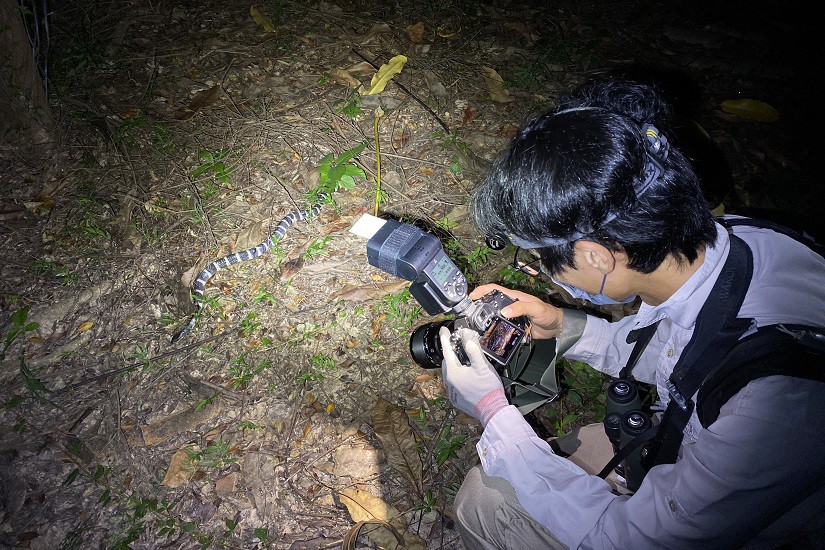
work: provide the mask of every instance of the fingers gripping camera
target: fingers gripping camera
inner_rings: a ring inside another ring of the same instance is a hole
[[[524,317],[513,319],[504,318],[500,313],[501,309],[514,302],[500,291],[494,291],[473,302],[463,311],[461,316],[452,321],[425,324],[415,330],[410,340],[411,354],[416,363],[425,368],[440,368],[443,360],[443,354],[438,334],[442,326],[448,327],[452,334],[451,341],[452,347],[462,364],[468,364],[468,359],[458,338],[458,329],[465,328],[477,332],[480,336],[479,342],[482,350],[495,366],[500,367],[508,364],[526,341],[529,335],[529,321]]]

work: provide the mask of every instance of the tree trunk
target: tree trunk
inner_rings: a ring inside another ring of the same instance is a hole
[[[34,59],[34,55],[29,43],[19,8],[16,0],[0,0],[0,144],[15,145],[34,151],[46,152],[51,141],[52,117],[42,80]]]

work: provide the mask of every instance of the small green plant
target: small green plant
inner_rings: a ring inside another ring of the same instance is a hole
[[[238,423],[238,427],[242,430],[259,430],[263,428],[259,425],[249,420],[245,420]]]
[[[257,304],[263,302],[267,302],[273,304],[277,302],[276,297],[265,289],[263,286],[258,289],[256,296],[252,298],[252,304]]]
[[[172,139],[173,135],[172,130],[167,127],[166,125],[158,123],[153,126],[154,131],[153,142],[157,149],[162,152],[167,152],[173,149],[174,145]]]
[[[40,327],[38,322],[27,322],[29,307],[25,306],[14,313],[11,317],[12,327],[6,335],[3,344],[3,348],[0,352],[0,361],[3,361],[9,348],[15,340],[23,336],[28,332],[33,331]],[[24,354],[23,350],[21,350],[21,363]]]
[[[335,157],[333,152],[322,158],[317,169],[319,176],[319,185],[305,196],[312,203],[318,202],[321,194],[330,196],[339,189],[350,189],[356,186],[355,178],[366,179],[365,171],[350,162],[365,149],[367,141]]]
[[[216,392],[210,396],[199,400],[195,407],[195,411],[199,411],[205,407],[211,405],[214,401],[220,394]]]
[[[193,446],[186,449],[189,467],[193,469],[200,469],[207,470],[216,468],[223,469],[235,462],[237,462],[237,458],[230,456],[233,452],[229,442],[224,441],[220,435],[218,438],[210,442],[206,447],[198,448]]]
[[[259,317],[259,313],[251,312],[240,322],[240,330],[243,336],[248,336],[257,328],[261,326],[261,323],[255,320]]]
[[[62,285],[72,285],[76,283],[78,279],[77,275],[71,273],[69,268],[62,264],[45,260],[36,260],[31,267],[31,271],[38,274],[55,276]]]
[[[467,262],[470,268],[477,271],[487,263],[489,253],[491,252],[491,249],[484,245],[482,245],[469,253],[467,257]]]
[[[450,425],[443,427],[434,446],[434,451],[437,464],[440,466],[444,464],[451,458],[457,458],[457,452],[463,445],[468,436],[464,434],[453,434]]]
[[[354,90],[346,99],[337,103],[335,107],[335,112],[343,115],[352,120],[354,120],[363,113],[362,109],[359,106],[362,102],[360,95]]]
[[[431,512],[436,503],[436,500],[431,491],[432,490],[427,490],[424,495],[421,503],[420,503],[414,508],[421,511],[425,514]]]
[[[231,378],[230,386],[233,390],[238,389],[252,380],[255,376],[271,366],[271,362],[265,359],[257,363],[253,362],[251,363],[247,361],[246,356],[241,356],[233,361],[229,369],[229,374]]]
[[[302,384],[312,380],[319,381],[324,379],[327,374],[335,370],[335,363],[334,359],[323,354],[319,353],[310,358],[309,372],[300,374],[296,379],[297,382]]]
[[[384,297],[383,302],[387,309],[387,318],[392,324],[394,329],[405,330],[411,327],[422,314],[422,309],[419,305],[411,305],[411,302],[417,304],[417,301],[413,300],[411,295],[409,289],[405,289],[395,294],[391,294]]]
[[[429,136],[430,139],[435,140],[440,140],[440,146],[443,151],[451,150],[457,153],[463,152],[467,147],[467,143],[461,139],[458,133],[454,132],[448,135],[445,131],[437,131]],[[456,173],[462,170],[458,154],[456,154],[451,156],[450,163],[448,166],[451,172]]]
[[[192,178],[197,178],[207,173],[211,173],[216,181],[226,184],[230,183],[230,174],[237,167],[227,167],[224,161],[229,154],[229,150],[225,148],[214,152],[206,150],[199,151],[198,156],[201,164],[194,168],[192,174]]]
[[[157,363],[150,359],[148,351],[146,347],[138,343],[135,350],[132,354],[132,357],[141,363],[141,369],[144,371],[149,371],[153,370],[158,366]]]
[[[330,241],[331,237],[327,236],[319,240],[313,241],[307,248],[302,257],[307,261],[310,261],[317,257],[321,257],[326,255],[330,252],[326,248],[328,242]]]

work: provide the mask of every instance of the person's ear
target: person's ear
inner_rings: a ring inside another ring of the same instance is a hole
[[[579,241],[575,243],[575,248],[580,251],[584,262],[591,267],[606,275],[612,272],[616,266],[616,260],[612,252],[602,245],[591,241]]]

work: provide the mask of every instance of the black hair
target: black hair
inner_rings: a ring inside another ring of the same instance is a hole
[[[641,129],[643,124],[654,124],[664,136],[668,135],[671,108],[653,85],[621,80],[602,80],[585,85],[561,101],[557,110],[542,115],[529,122],[499,159],[486,179],[473,193],[473,215],[476,225],[487,235],[514,235],[530,241],[552,238],[571,238],[571,242],[541,248],[539,252],[545,269],[552,273],[574,266],[574,242],[583,239],[599,243],[611,250],[623,250],[628,257],[628,267],[643,273],[651,273],[671,254],[679,261],[693,262],[702,246],[715,242],[716,229],[695,172],[687,158],[675,147],[671,146],[661,176],[639,197],[636,192],[643,184],[648,143]]]

